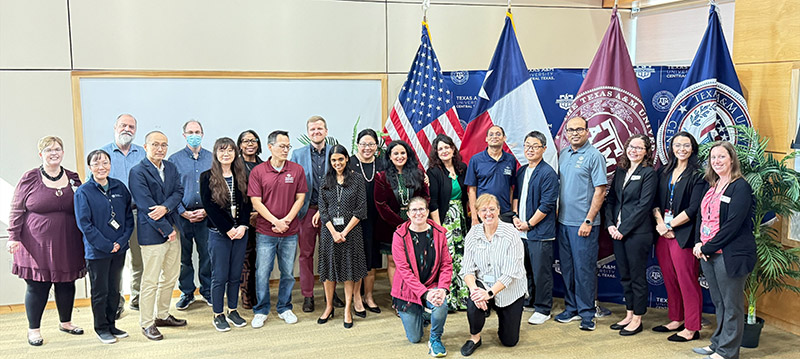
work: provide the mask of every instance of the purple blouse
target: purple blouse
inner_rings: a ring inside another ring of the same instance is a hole
[[[82,277],[86,274],[82,236],[75,219],[73,201],[74,190],[82,183],[76,173],[65,170],[65,174],[69,179],[69,184],[61,190],[62,194],[58,197],[56,189],[45,187],[38,167],[25,173],[16,187],[9,220],[9,241],[18,241],[22,244],[14,256],[12,272],[23,279],[46,282],[70,282]]]

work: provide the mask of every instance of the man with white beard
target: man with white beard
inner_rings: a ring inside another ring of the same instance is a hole
[[[110,155],[111,165],[109,177],[121,180],[129,189],[129,173],[131,168],[142,161],[147,156],[143,147],[132,143],[135,137],[137,126],[137,120],[130,114],[122,114],[117,117],[114,127],[114,141],[101,148]],[[129,308],[133,310],[139,310],[139,294],[143,268],[141,250],[137,238],[137,232],[135,228],[130,240],[130,249],[131,291]],[[117,313],[118,319],[124,309],[124,296],[121,296]],[[133,207],[134,219],[137,218],[137,210],[134,202]]]

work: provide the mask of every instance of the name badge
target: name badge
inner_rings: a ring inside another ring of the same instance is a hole
[[[230,209],[231,213],[231,217],[236,218],[236,214],[237,206],[235,205],[231,205]]]
[[[731,199],[730,197],[723,195],[722,195],[720,199],[722,201],[720,202],[730,203]]]
[[[290,184],[294,183],[294,177],[291,176],[291,174],[287,174],[285,178],[285,183]]]
[[[344,225],[344,218],[342,217],[332,217],[332,221],[333,225],[338,226]]]
[[[488,274],[483,276],[484,284],[488,287],[489,287],[493,286],[496,281],[496,279],[494,275],[488,275]]]
[[[710,235],[711,231],[711,230],[708,226],[704,225],[702,227],[702,231],[703,235],[707,236]]]
[[[664,217],[664,222],[667,223],[671,222],[673,219],[674,218],[671,212],[672,211],[666,211]]]
[[[119,223],[113,218],[107,223],[115,230],[118,230],[120,227]]]
[[[512,169],[510,167],[506,167],[503,171],[503,174],[507,176],[510,176],[512,173]]]
[[[641,180],[641,175],[632,175],[631,177],[631,181],[640,180]]]

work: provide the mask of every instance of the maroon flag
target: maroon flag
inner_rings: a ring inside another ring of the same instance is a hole
[[[555,140],[559,150],[569,146],[568,140],[563,134],[566,123],[569,119],[578,116],[586,119],[589,123],[590,141],[606,158],[609,183],[617,162],[616,158],[623,154],[625,141],[632,135],[644,133],[652,138],[653,136],[636,77],[620,26],[616,6],[612,13],[610,24],[607,30],[585,78],[559,130]]]

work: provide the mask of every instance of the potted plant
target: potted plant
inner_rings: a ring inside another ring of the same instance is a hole
[[[757,300],[766,293],[787,290],[800,293],[800,287],[792,284],[788,280],[800,280],[800,248],[784,248],[778,237],[779,231],[771,226],[774,221],[769,218],[779,216],[787,218],[800,209],[800,173],[786,165],[798,155],[797,150],[779,160],[765,150],[770,139],[761,137],[754,128],[742,126],[733,126],[738,142],[735,146],[741,165],[741,170],[744,177],[752,187],[755,199],[754,218],[754,235],[756,243],[757,261],[754,269],[746,280],[745,293],[748,305],[748,309],[742,346],[750,348],[757,347],[764,320],[756,315]],[[710,143],[701,147],[699,155],[703,162],[708,156]]]

